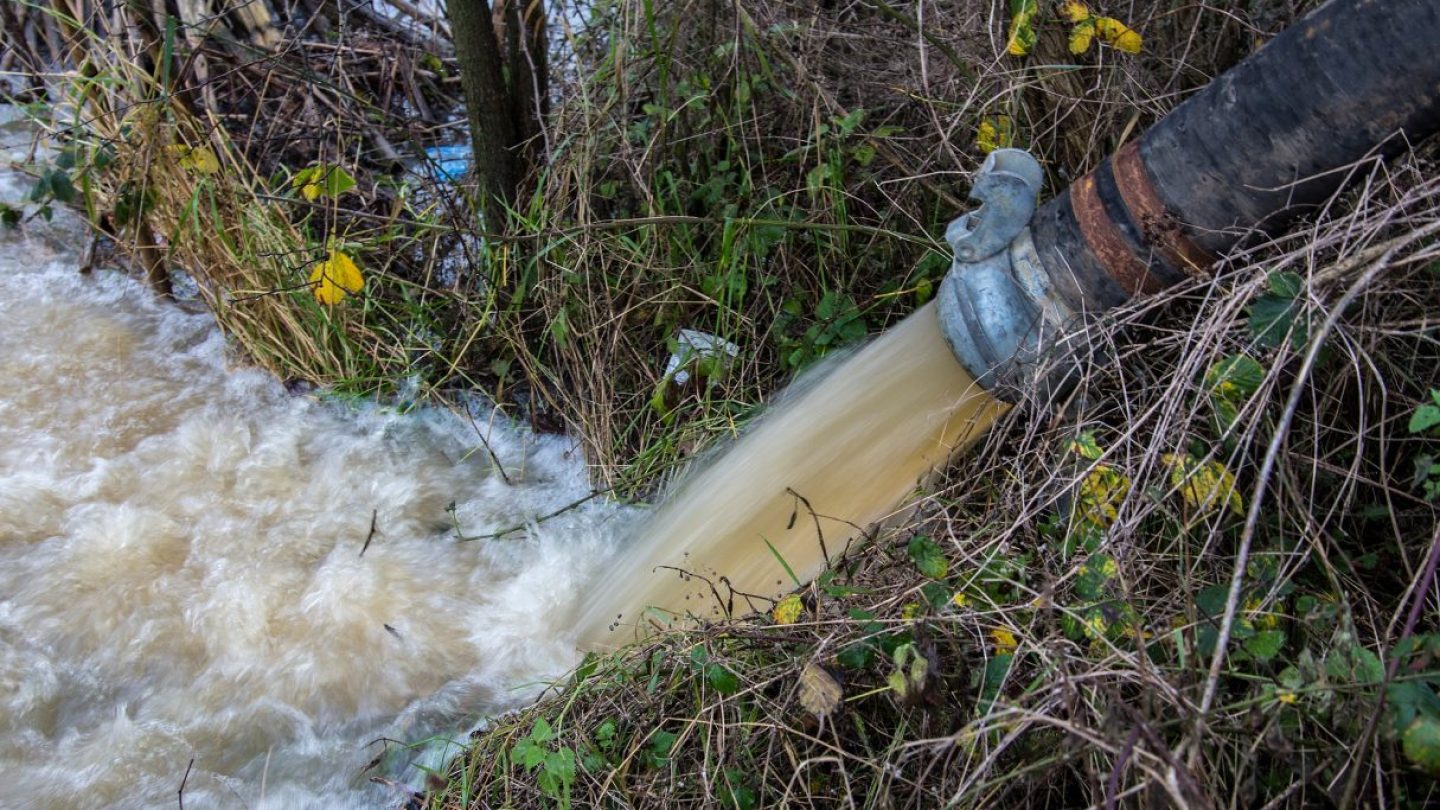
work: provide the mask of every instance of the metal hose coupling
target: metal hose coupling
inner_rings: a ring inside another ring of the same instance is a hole
[[[1073,381],[1077,369],[1076,360],[1057,350],[1063,345],[1066,329],[1076,315],[1057,293],[1037,253],[1030,227],[1044,180],[1040,164],[1025,150],[1006,148],[991,152],[977,174],[969,195],[981,207],[950,222],[944,235],[954,252],[952,267],[940,285],[937,308],[941,331],[955,356],[980,385],[1000,399],[1013,404],[1026,396],[1056,397]]]

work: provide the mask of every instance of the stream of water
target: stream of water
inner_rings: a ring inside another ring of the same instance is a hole
[[[935,467],[984,434],[1008,406],[988,395],[957,362],[942,337],[933,304],[926,306],[825,372],[801,380],[740,440],[686,478],[626,544],[610,567],[625,572],[624,587],[598,590],[583,602],[579,625],[583,642],[597,648],[616,647],[656,628],[699,618],[712,619],[764,610],[784,594],[813,579],[872,526],[899,517],[908,498]]]
[[[209,316],[155,300],[144,287],[116,272],[76,273],[77,253],[88,238],[77,219],[61,210],[50,225],[38,220],[0,234],[0,775],[0,808],[174,807],[183,780],[186,808],[394,807],[407,796],[368,778],[419,781],[403,750],[369,771],[390,740],[413,742],[522,704],[579,660],[567,617],[598,560],[607,556],[627,513],[594,502],[501,540],[456,542],[455,523],[469,536],[498,531],[570,504],[589,493],[585,467],[572,442],[429,410],[400,416],[377,408],[348,408],[293,395],[261,372],[228,366],[224,342]],[[0,173],[0,200],[18,202],[31,184],[21,174]],[[14,160],[25,130],[0,126],[0,168]],[[482,429],[514,483],[503,482],[476,438]],[[427,747],[432,763],[446,746]]]
[[[657,625],[756,610],[819,572],[868,526],[888,518],[935,466],[986,430],[1005,407],[982,392],[949,354],[930,306],[791,393],[741,440],[694,471],[652,517],[637,525],[637,511],[594,502],[566,511],[590,492],[574,442],[433,409],[402,414],[294,396],[261,372],[229,367],[224,340],[207,314],[155,299],[142,285],[116,272],[77,273],[78,252],[89,237],[75,216],[58,210],[53,221],[0,232],[0,772],[0,808],[147,807],[173,805],[183,781],[186,808],[398,807],[455,746],[444,742],[476,721],[523,704],[578,661],[577,647],[614,647]],[[25,131],[0,120],[0,169],[15,159]],[[0,171],[0,201],[17,202],[30,186],[21,173]],[[497,540],[457,541],[518,526],[527,528]],[[435,737],[416,754],[397,746]]]

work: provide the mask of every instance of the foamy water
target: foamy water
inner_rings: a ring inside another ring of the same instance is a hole
[[[55,221],[0,235],[0,808],[173,807],[184,775],[186,808],[396,807],[405,798],[368,777],[415,778],[390,762],[365,770],[386,747],[375,740],[415,741],[526,702],[578,660],[567,618],[594,565],[611,547],[625,515],[597,501],[503,540],[456,542],[453,522],[468,536],[501,530],[562,507],[588,494],[584,466],[571,442],[480,423],[514,483],[501,480],[469,421],[441,411],[400,416],[293,397],[263,373],[228,368],[224,343],[209,317],[155,301],[140,285],[116,273],[76,274],[76,256],[85,238],[78,223],[60,211]],[[29,183],[9,171],[0,176],[0,200],[19,201]],[[0,134],[6,148],[18,140],[14,127]],[[1,168],[14,154],[0,149]]]

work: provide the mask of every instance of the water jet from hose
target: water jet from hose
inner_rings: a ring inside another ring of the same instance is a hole
[[[956,255],[934,305],[926,306],[764,418],[756,429],[685,483],[611,565],[622,573],[593,593],[577,623],[583,645],[609,648],[659,626],[753,611],[818,575],[874,524],[889,519],[932,469],[979,438],[1006,409],[1026,398],[1047,402],[1073,387],[1088,356],[1087,326],[1096,315],[1136,296],[1154,294],[1209,269],[1243,239],[1276,233],[1334,193],[1357,161],[1396,154],[1440,128],[1440,0],[1331,0],[1212,83],[1056,197],[1038,208],[1043,172],[1035,160],[1020,150],[997,150],[987,158],[971,189],[980,209],[950,223],[946,236]]]

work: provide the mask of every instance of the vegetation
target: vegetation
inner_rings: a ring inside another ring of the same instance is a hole
[[[929,299],[950,262],[938,239],[987,149],[1014,144],[1039,156],[1058,190],[1314,4],[1011,3],[817,3],[616,0],[573,8],[552,3],[551,103],[536,164],[503,216],[479,232],[466,197],[425,166],[425,150],[461,139],[438,112],[456,107],[457,67],[438,22],[341,15],[316,2],[258,32],[228,18],[227,32],[136,12],[128,51],[98,23],[28,6],[0,10],[17,61],[68,63],[63,83],[21,88],[66,146],[37,176],[33,206],[4,215],[20,221],[55,203],[78,205],[157,285],[189,276],[241,352],[278,375],[344,395],[425,398],[476,387],[540,429],[567,428],[583,441],[599,486],[629,498],[652,494],[674,468],[737,431],[784,382],[831,350],[884,328]],[[418,803],[431,807],[1110,806],[1430,806],[1440,771],[1440,636],[1435,599],[1440,551],[1440,381],[1434,313],[1440,280],[1434,143],[1395,162],[1356,166],[1353,187],[1292,235],[1236,252],[1206,277],[1112,313],[1095,337],[1102,351],[1076,395],[1058,406],[1024,405],[915,500],[916,510],[767,614],[665,634],[586,662],[547,699],[489,725]],[[706,366],[679,387],[664,366],[682,327],[712,333],[740,347],[734,362]]]

